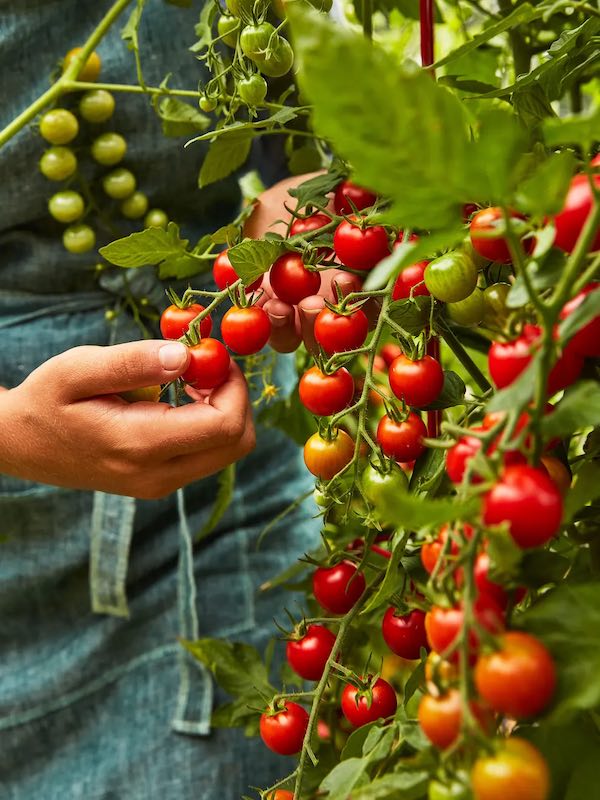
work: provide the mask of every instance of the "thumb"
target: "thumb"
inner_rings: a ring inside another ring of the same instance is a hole
[[[134,342],[104,347],[84,346],[71,349],[50,360],[41,368],[45,371],[50,370],[51,382],[60,387],[61,393],[73,399],[116,393],[173,381],[185,371],[189,362],[189,349],[180,342],[167,342],[159,340]]]

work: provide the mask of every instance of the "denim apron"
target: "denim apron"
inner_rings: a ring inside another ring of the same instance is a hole
[[[234,500],[213,534],[193,548],[193,538],[209,517],[217,488],[216,477],[201,481],[164,500],[148,502],[105,494],[66,490],[0,476],[0,797],[4,800],[218,800],[239,798],[249,785],[265,786],[288,769],[286,763],[237,730],[209,729],[213,702],[223,700],[204,669],[186,656],[176,639],[215,636],[247,641],[263,649],[286,602],[282,592],[259,593],[258,587],[315,544],[317,530],[310,507],[301,506],[275,528],[259,550],[256,543],[262,527],[309,487],[297,447],[279,431],[258,429],[258,449],[238,465]],[[49,220],[46,203],[55,188],[36,169],[44,144],[32,124],[0,150],[0,385],[12,388],[49,357],[79,344],[106,344],[137,339],[140,332],[125,314],[109,326],[103,315],[121,288],[120,278],[97,282],[93,257],[68,255],[60,242],[61,227]],[[204,150],[193,146],[184,150],[182,139],[165,140],[145,97],[119,94],[113,125],[128,141],[126,164],[138,175],[140,189],[182,225],[190,240],[230,220],[237,212],[239,197],[234,179],[200,193],[195,181]],[[66,50],[81,43],[108,7],[108,0],[0,0],[0,127],[45,90],[49,75]],[[184,9],[150,0],[140,32],[145,79],[155,86],[171,71],[171,86],[196,86],[201,67],[187,52],[200,8]],[[119,24],[98,47],[103,61],[102,80],[115,83],[136,82],[132,57],[119,39]],[[164,290],[149,269],[131,276],[151,299],[164,305]],[[280,357],[275,372],[275,383],[288,388],[293,380],[290,358]],[[267,180],[281,169],[275,156],[266,165]]]

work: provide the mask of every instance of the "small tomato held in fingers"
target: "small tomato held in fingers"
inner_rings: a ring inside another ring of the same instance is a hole
[[[164,338],[173,340],[178,339],[185,335],[188,331],[190,323],[202,312],[206,309],[204,306],[196,303],[183,308],[173,304],[166,308],[161,315],[160,322],[160,327],[161,333]],[[209,336],[212,330],[212,321],[210,315],[204,317],[200,324],[200,334],[203,339]]]

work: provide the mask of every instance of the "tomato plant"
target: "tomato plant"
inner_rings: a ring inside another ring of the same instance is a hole
[[[318,292],[321,284],[321,276],[318,271],[307,268],[304,264],[301,255],[294,253],[289,253],[280,257],[272,266],[269,275],[270,282],[274,292],[280,300],[293,305],[297,304],[303,299]]]
[[[218,340],[210,338],[203,338],[197,344],[190,346],[190,361],[186,370],[182,376],[183,380],[198,389],[213,389],[224,383],[229,375],[230,367],[230,358],[224,346]]]
[[[267,315],[263,309],[256,306],[240,307],[233,307],[225,313],[221,325],[221,335],[225,344],[236,353],[242,355],[248,355],[256,353],[262,349],[267,343],[271,333],[271,324]]]
[[[172,304],[165,309],[161,315],[160,322],[160,328],[162,336],[166,339],[179,339],[188,333],[190,323],[200,314],[205,310],[204,306],[197,303],[183,307]],[[199,325],[199,330],[201,337],[205,338],[209,336],[212,330],[212,321],[210,315],[206,315],[201,321]]]
[[[305,372],[300,379],[299,388],[299,396],[302,403],[310,412],[319,416],[328,416],[340,412],[349,405],[354,394],[354,381],[348,370],[342,367],[331,374],[325,374],[315,365]]]
[[[348,684],[344,689],[342,695],[341,705],[345,718],[355,727],[360,727],[381,718],[387,718],[395,713],[397,706],[397,698],[393,687],[380,677],[367,688],[362,690],[353,685]]]
[[[308,723],[308,715],[305,709],[294,702],[287,701],[282,709],[270,710],[262,714],[260,721],[260,735],[268,748],[281,755],[293,755],[301,749]]]

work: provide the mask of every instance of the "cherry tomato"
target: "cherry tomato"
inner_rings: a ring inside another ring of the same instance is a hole
[[[270,77],[280,77],[288,73],[294,62],[294,52],[289,42],[284,38],[280,36],[276,36],[271,42],[271,49],[266,58],[256,59],[255,60],[261,73]]]
[[[124,216],[129,219],[138,219],[144,216],[148,209],[148,199],[146,195],[140,191],[136,191],[121,203],[120,210],[123,215]]]
[[[323,308],[316,317],[314,328],[315,339],[328,355],[353,350],[361,347],[364,343],[368,334],[368,319],[360,307],[340,314],[328,308]]]
[[[298,235],[303,234],[317,230],[329,224],[332,220],[326,214],[320,213],[316,213],[306,217],[294,219],[290,229],[290,235]]]
[[[540,641],[527,633],[513,631],[505,634],[501,637],[499,649],[492,653],[479,656],[475,669],[475,684],[480,695],[494,710],[519,720],[539,715],[548,705],[552,699],[556,686],[556,671],[552,657]]]
[[[319,433],[313,434],[306,442],[304,448],[304,461],[309,471],[314,475],[322,480],[330,480],[348,464],[353,459],[355,446],[351,437],[344,430],[336,430],[332,439],[323,438]]]
[[[244,28],[240,36],[240,44],[243,54],[250,59],[255,61],[263,59],[271,38],[276,32],[274,26],[267,22],[264,22],[258,25],[249,25]]]
[[[286,649],[287,659],[293,669],[298,675],[306,680],[318,681],[322,677],[325,666],[331,654],[336,638],[334,634],[322,625],[313,624],[308,626],[305,634],[302,638],[288,641]]]
[[[50,143],[56,145],[62,145],[67,144],[73,140],[77,135],[79,128],[79,124],[75,115],[66,109],[56,108],[45,113],[42,117],[40,123],[40,132],[43,138]]]
[[[461,301],[454,303],[448,303],[446,306],[446,311],[451,320],[457,324],[465,327],[476,326],[480,324],[484,318],[486,313],[486,308],[483,290],[476,288],[471,295]]]
[[[550,774],[545,760],[539,751],[526,740],[515,737],[504,740],[495,754],[480,757],[475,763],[471,773],[471,783],[475,800],[537,800],[547,800],[550,793]]]
[[[421,700],[418,711],[418,718],[421,728],[430,741],[438,748],[444,750],[453,745],[460,735],[462,724],[462,703],[459,690],[452,688],[441,696],[425,695]],[[469,703],[472,714],[483,731],[491,730],[494,718],[488,710],[475,701]]]
[[[68,227],[63,234],[63,244],[66,250],[75,254],[79,254],[87,252],[94,248],[96,240],[96,236],[94,231],[89,225],[81,224],[76,224]]]
[[[125,139],[120,134],[112,132],[108,132],[100,135],[92,142],[91,149],[92,156],[96,162],[105,166],[113,166],[120,162],[125,156],[127,149],[127,144]]]
[[[262,308],[255,306],[242,308],[234,306],[225,313],[221,325],[221,333],[223,340],[228,347],[236,353],[242,355],[249,355],[259,352],[267,343],[271,333],[271,323],[266,313]]]
[[[455,645],[462,629],[464,616],[463,609],[459,606],[448,608],[435,606],[426,614],[425,626],[430,647],[439,654],[443,655]],[[504,612],[491,597],[481,595],[476,598],[473,607],[473,612],[478,625],[492,633],[499,633],[504,628]],[[471,629],[469,633],[469,655],[474,661],[479,644],[479,638],[475,630]],[[459,661],[460,656],[459,651],[455,650],[448,659],[454,663]]]
[[[421,562],[428,573],[432,574],[439,560],[441,555],[444,551],[452,556],[458,555],[460,548],[459,541],[451,535],[450,540],[450,545],[447,549],[445,544],[450,532],[449,524],[445,524],[441,528],[435,540],[431,542],[426,542],[421,549]],[[463,524],[462,529],[462,535],[467,539],[472,538],[474,531],[472,527],[467,524]]]
[[[360,727],[381,718],[386,719],[394,715],[397,708],[397,697],[393,688],[385,679],[379,678],[370,689],[362,691],[347,683],[342,693],[341,705],[344,716],[355,727]]]
[[[495,235],[497,231],[501,233],[505,231],[505,222],[502,209],[497,207],[490,207],[478,211],[473,217],[470,224],[470,234],[471,242],[475,250],[487,260],[505,263],[510,263],[512,259],[507,240],[501,236]],[[532,252],[535,244],[532,237],[521,241],[527,253]],[[510,216],[515,219],[525,220],[524,216],[515,212],[511,212]]]
[[[485,308],[484,320],[487,327],[493,327],[502,328],[509,316],[510,310],[507,306],[507,298],[511,288],[510,284],[506,283],[495,283],[485,289],[483,293]]]
[[[212,389],[218,387],[226,381],[229,375],[230,365],[230,357],[224,345],[217,340],[210,338],[202,338],[199,343],[190,347],[190,361],[188,367],[181,377],[187,383],[198,389]]]
[[[570,471],[561,460],[553,456],[546,455],[541,458],[541,462],[546,469],[550,477],[557,487],[564,499],[570,488],[572,481],[572,477]]]
[[[325,374],[316,366],[314,366],[302,375],[299,384],[299,394],[302,404],[312,413],[318,416],[329,416],[343,410],[351,403],[354,393],[354,381],[347,369],[341,368],[330,374]]]
[[[425,615],[423,611],[416,609],[404,615],[398,615],[396,608],[392,606],[385,613],[382,624],[382,631],[384,639],[391,651],[405,659],[414,660],[420,657],[421,648],[429,649],[424,623]]]
[[[136,188],[136,178],[130,170],[123,168],[118,168],[106,174],[102,180],[102,185],[105,192],[110,198],[123,200],[133,194]]]
[[[213,264],[213,277],[218,289],[223,290],[237,281],[239,278],[227,254],[229,250],[225,249],[216,258]],[[257,290],[261,286],[263,278],[261,276],[245,288],[247,293]]]
[[[569,342],[569,350],[575,352],[584,357],[600,358],[600,315],[597,315],[589,322],[581,328],[576,333]],[[560,319],[564,320],[578,308],[588,294],[600,290],[600,283],[597,282],[589,284],[571,300],[565,305],[560,313]]]
[[[416,460],[425,449],[421,439],[427,436],[427,429],[421,418],[414,412],[410,412],[404,421],[397,422],[390,418],[387,414],[382,417],[378,425],[376,437],[384,453],[395,460],[401,462],[408,462]]]
[[[400,272],[395,282],[392,292],[392,299],[395,301],[405,299],[414,296],[428,296],[430,293],[424,281],[424,274],[425,270],[428,265],[429,261],[421,261],[407,267]]]
[[[387,472],[382,472],[369,463],[365,468],[360,479],[361,486],[364,496],[368,501],[383,518],[388,518],[391,513],[395,517],[398,512],[398,505],[401,497],[408,490],[408,479],[404,471],[393,465]]]
[[[464,300],[474,292],[477,284],[477,269],[471,258],[463,252],[455,251],[441,256],[428,264],[424,272],[425,285],[431,295],[444,303],[454,303]]]
[[[49,200],[48,205],[49,211],[52,217],[60,222],[67,223],[73,222],[80,218],[84,212],[85,206],[83,198],[79,193],[68,190],[55,193]]]
[[[161,209],[155,208],[149,210],[144,219],[144,228],[150,228],[154,227],[166,229],[169,221],[167,214]]]
[[[587,219],[591,215],[594,202],[591,188],[587,175],[581,174],[574,177],[571,182],[563,208],[554,220],[556,228],[555,246],[560,248],[570,253],[574,250],[578,239]],[[596,251],[600,249],[600,228],[591,243],[590,251]],[[595,174],[593,180],[596,188],[600,187],[600,174]]]
[[[483,552],[477,555],[474,565],[473,573],[474,583],[479,594],[491,597],[501,608],[505,609],[508,605],[510,597],[510,593],[499,584],[489,579],[490,562],[490,558],[487,553]],[[515,602],[520,602],[525,595],[525,591],[522,587],[515,591]],[[455,572],[457,585],[461,586],[463,581],[462,569]]]
[[[301,255],[297,253],[286,253],[278,258],[272,266],[269,275],[271,286],[278,298],[284,302],[295,306],[304,298],[318,293],[321,283],[321,276],[318,271],[309,269],[304,265]]]
[[[235,17],[226,15],[220,15],[217,24],[218,35],[224,43],[230,47],[235,48],[239,37],[241,21]]]
[[[89,56],[78,72],[74,77],[81,82],[93,82],[97,80],[101,70],[101,60],[98,54],[94,51]],[[63,63],[63,73],[66,71],[73,61],[82,51],[82,47],[75,47],[66,54]]]
[[[336,229],[333,237],[334,249],[338,260],[348,268],[364,271],[370,270],[380,261],[390,254],[388,239],[385,228],[378,225],[367,226],[362,228],[356,222],[356,216],[347,220],[343,220]]]
[[[70,148],[62,146],[53,146],[44,152],[40,160],[40,170],[44,176],[50,180],[57,181],[62,181],[74,174],[77,168],[77,158]]]
[[[527,465],[514,465],[506,468],[495,486],[485,495],[483,503],[483,523],[489,526],[507,522],[509,531],[516,544],[522,548],[540,547],[555,536],[560,527],[563,511],[563,504],[560,492],[549,476],[541,470]]]
[[[402,350],[399,344],[389,342],[383,345],[380,350],[380,354],[384,361],[388,368],[394,360],[399,356],[402,355]]]
[[[278,789],[273,793],[269,794],[268,800],[293,800],[293,792],[286,790]]]
[[[286,701],[284,709],[266,712],[261,715],[260,722],[260,734],[263,741],[268,748],[279,755],[292,755],[298,753],[301,749],[308,725],[309,717],[305,709],[294,702]]]
[[[390,386],[395,396],[404,401],[407,405],[419,408],[430,405],[438,398],[442,390],[444,382],[444,373],[439,362],[428,354],[419,359],[412,360],[401,354],[389,367],[389,380]]]
[[[79,104],[79,111],[81,115],[86,121],[96,124],[107,121],[113,115],[115,107],[115,101],[113,95],[109,92],[103,89],[97,89],[86,92],[82,97]]]
[[[261,75],[255,74],[240,80],[237,84],[237,90],[241,100],[249,106],[260,106],[264,101],[266,97],[268,89],[267,83]]]
[[[331,567],[319,567],[314,571],[312,584],[315,597],[320,606],[330,613],[340,615],[346,614],[356,603],[365,591],[366,585],[364,575],[357,571],[357,567],[350,561],[342,561]]]
[[[467,470],[470,460],[478,453],[482,446],[482,441],[475,436],[462,436],[448,451],[446,455],[446,471],[451,481],[456,484],[460,484]],[[480,482],[481,478],[477,475],[472,473],[471,480],[474,483]],[[483,430],[483,426],[473,427],[473,431],[479,431]]]
[[[200,110],[206,113],[210,113],[217,108],[218,102],[215,97],[210,97],[206,95],[202,95],[199,100],[199,106]]]
[[[187,333],[190,322],[204,310],[204,306],[196,303],[181,309],[176,305],[171,305],[162,312],[160,320],[160,328],[163,338],[168,339],[179,339]],[[204,317],[200,324],[200,334],[203,339],[209,336],[212,330],[212,321],[210,315]]]
[[[337,186],[334,196],[334,207],[336,214],[341,216],[351,214],[355,212],[355,210],[359,211],[372,206],[376,202],[377,198],[376,194],[348,180],[344,180]],[[353,209],[349,201],[354,205]]]

